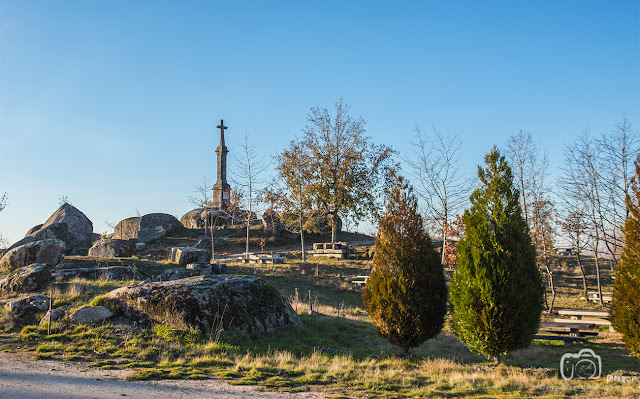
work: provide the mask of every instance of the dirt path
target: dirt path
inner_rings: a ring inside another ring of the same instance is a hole
[[[258,391],[255,387],[233,386],[218,380],[199,380],[129,381],[124,379],[125,375],[132,374],[132,370],[105,370],[89,367],[85,364],[58,360],[34,360],[33,355],[16,353],[0,353],[0,399],[110,399],[122,397],[140,399],[206,399],[220,399],[224,398],[235,399],[267,399],[284,398],[299,399],[324,398],[324,394],[313,392],[296,393],[264,392]]]

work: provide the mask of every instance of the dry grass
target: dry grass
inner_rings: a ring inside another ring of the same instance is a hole
[[[560,357],[567,351],[560,345],[536,343],[528,348],[510,353],[504,358],[505,364],[495,367],[483,357],[472,353],[456,339],[448,326],[438,337],[412,350],[411,357],[399,356],[400,351],[376,335],[363,308],[360,287],[350,284],[355,276],[369,274],[370,261],[311,258],[305,263],[291,257],[282,265],[229,264],[229,273],[260,276],[278,288],[288,297],[304,323],[301,331],[267,335],[256,340],[227,331],[220,336],[203,336],[193,331],[179,331],[165,325],[123,333],[110,326],[76,327],[56,323],[53,336],[46,336],[46,329],[32,325],[20,332],[22,325],[37,322],[16,320],[15,315],[0,311],[0,345],[5,349],[39,350],[39,357],[97,360],[97,367],[128,367],[140,370],[131,378],[204,378],[215,376],[240,384],[261,385],[269,389],[292,390],[316,389],[335,395],[362,397],[593,397],[638,397],[636,386],[607,383],[605,378],[593,381],[564,381],[557,376]],[[52,286],[56,304],[73,308],[128,282],[76,279],[65,283],[57,283]],[[639,370],[640,362],[625,349],[619,334],[604,329],[586,345],[602,356],[606,374],[615,370]],[[572,269],[570,263],[557,271],[558,296],[555,306],[586,307],[580,299],[581,279],[568,271]],[[604,290],[611,290],[610,275],[604,270]],[[589,304],[589,308],[602,308],[597,304]]]

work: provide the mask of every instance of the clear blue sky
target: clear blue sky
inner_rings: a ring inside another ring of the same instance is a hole
[[[471,175],[493,144],[501,145],[521,129],[532,133],[539,147],[548,150],[553,169],[562,163],[562,148],[588,126],[594,134],[609,131],[624,114],[640,128],[640,9],[638,1],[400,1],[390,2],[368,1],[0,1],[0,191],[9,193],[8,207],[0,214],[0,232],[12,242],[21,238],[29,228],[46,220],[65,195],[94,222],[94,232],[108,232],[105,220],[113,223],[137,213],[166,212],[178,217],[192,208],[186,197],[203,175],[215,176],[216,125],[224,118],[231,159],[246,131],[262,156],[274,155],[302,130],[310,106],[329,106],[342,96],[354,114],[367,120],[367,132],[375,142],[390,144],[400,151],[408,149],[415,125],[429,127],[432,123],[463,138],[464,169]]]

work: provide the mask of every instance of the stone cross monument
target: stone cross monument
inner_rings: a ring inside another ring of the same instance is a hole
[[[227,154],[229,151],[225,145],[224,134],[224,130],[227,129],[222,120],[220,124],[216,127],[220,129],[220,143],[216,150],[217,156],[217,180],[213,188],[213,207],[219,209],[227,209],[227,205],[230,197],[230,187],[226,180],[227,162]]]

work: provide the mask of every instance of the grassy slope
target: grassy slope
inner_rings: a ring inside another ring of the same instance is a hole
[[[503,366],[493,367],[484,357],[470,353],[447,328],[438,337],[413,350],[410,358],[401,358],[398,350],[377,336],[362,307],[361,290],[349,282],[357,275],[368,274],[371,261],[310,258],[306,264],[299,261],[299,253],[290,253],[284,265],[248,265],[229,263],[228,273],[260,276],[281,290],[292,302],[304,322],[301,330],[268,335],[255,339],[235,332],[223,332],[219,335],[203,336],[196,331],[184,332],[165,326],[144,327],[118,321],[113,325],[79,327],[54,323],[51,335],[47,336],[46,327],[37,327],[38,314],[32,318],[20,319],[5,311],[0,312],[0,349],[5,350],[33,351],[37,358],[63,358],[80,362],[92,362],[96,367],[137,369],[131,378],[224,378],[235,384],[259,385],[271,389],[297,390],[320,389],[336,395],[379,397],[435,396],[440,397],[564,397],[585,395],[589,397],[634,396],[636,387],[609,384],[603,380],[583,382],[578,381],[566,382],[558,378],[556,371],[561,357],[566,351],[560,343],[536,342],[529,348],[507,355]],[[625,349],[619,335],[602,328],[599,335],[588,343],[571,349],[591,348],[603,358],[603,375],[616,370],[639,371],[640,362]],[[70,310],[92,300],[95,296],[131,282],[109,282],[97,280],[77,279],[71,282],[53,284],[56,306],[66,306]],[[574,273],[571,259],[563,258],[567,265],[556,267],[557,307],[601,308],[596,304],[588,304],[580,300],[581,280]],[[134,259],[113,259],[105,263],[136,264],[149,272],[157,273],[174,265]],[[603,290],[612,291],[611,272],[603,270]],[[173,240],[185,242],[196,239],[193,235]],[[309,294],[316,313],[309,315]],[[535,370],[542,367],[551,369],[541,373]]]

